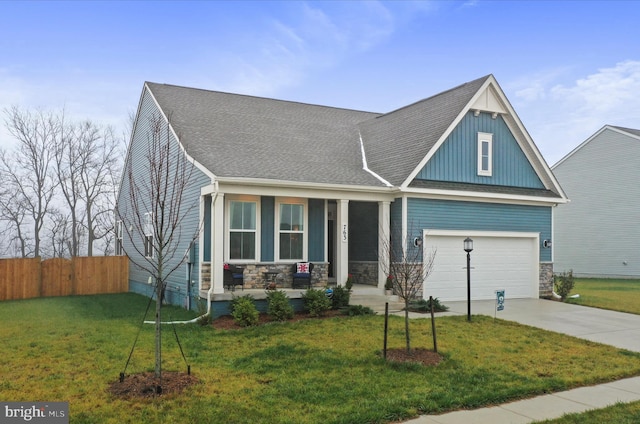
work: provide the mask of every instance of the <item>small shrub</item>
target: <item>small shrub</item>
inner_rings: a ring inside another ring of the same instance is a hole
[[[273,319],[277,321],[285,321],[292,318],[294,314],[294,310],[285,292],[280,290],[276,291],[266,291],[268,305],[267,310],[268,315]]]
[[[409,311],[414,312],[429,313],[431,310],[431,304],[430,300],[421,299],[416,301],[410,301],[408,309]],[[445,312],[450,308],[440,303],[438,298],[433,298],[434,312]]]
[[[350,305],[345,309],[345,313],[349,316],[368,315],[375,315],[375,313],[370,307],[361,305]]]
[[[573,288],[575,284],[573,274],[571,269],[567,274],[567,272],[555,275],[554,276],[554,283],[555,291],[560,297],[563,302],[567,297]]]
[[[346,289],[350,291],[351,290],[354,283],[354,278],[352,274],[348,274],[348,277],[345,284]]]
[[[338,286],[333,288],[332,304],[331,308],[334,309],[338,309],[349,306],[350,296],[350,290],[345,287]]]
[[[231,303],[231,314],[235,321],[235,322],[244,327],[256,325],[259,319],[259,313],[256,307],[254,299],[251,295],[246,295],[239,297],[234,297]]]
[[[314,316],[314,317],[323,315],[327,310],[331,309],[332,303],[331,299],[327,297],[324,289],[308,289],[302,296],[304,303],[305,309],[309,312],[310,316]]]

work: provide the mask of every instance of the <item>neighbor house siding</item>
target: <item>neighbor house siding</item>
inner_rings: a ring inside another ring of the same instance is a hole
[[[589,276],[611,276],[636,277],[640,276],[640,204],[640,168],[636,162],[640,154],[640,140],[611,129],[607,128],[552,169],[571,202],[557,207],[554,211],[554,259],[556,272],[572,270],[578,275]]]
[[[537,206],[502,204],[409,198],[408,203],[408,222],[412,223],[412,228],[417,229],[467,230],[488,231],[531,232],[540,233],[540,240],[551,239],[551,207]],[[540,261],[552,261],[551,249],[542,247],[542,242],[540,248]],[[462,241],[460,248],[462,252]]]
[[[179,226],[180,238],[173,259],[163,265],[166,270],[177,268],[166,280],[167,286],[165,293],[168,302],[175,304],[184,304],[187,292],[187,285],[185,269],[186,264],[178,266],[189,248],[190,239],[202,228],[199,217],[200,207],[199,203],[201,187],[210,183],[210,179],[201,171],[194,167],[189,181],[189,185],[183,194],[181,212],[188,214]],[[147,158],[147,144],[151,136],[150,118],[161,116],[149,92],[145,90],[130,147],[128,160],[133,164],[132,173],[138,187],[144,187],[149,178],[148,171],[149,162]],[[153,294],[153,286],[148,285],[150,273],[135,265],[137,263],[143,264],[147,261],[140,252],[144,252],[142,234],[135,233],[132,238],[125,237],[124,244],[125,250],[132,262],[130,269],[130,290],[147,295]],[[150,204],[146,206],[147,210],[132,211],[128,188],[128,177],[125,173],[118,201],[118,208],[129,217],[136,213],[152,212]],[[170,132],[170,138],[172,145],[171,155],[175,157],[174,161],[181,157],[178,143]],[[191,272],[193,276],[199,275],[199,264],[195,263]],[[195,243],[195,257],[199,258],[198,243]],[[132,247],[136,243],[137,249]],[[147,197],[151,198],[150,192]]]
[[[494,120],[489,113],[481,113],[476,118],[472,112],[468,112],[461,122],[452,132],[434,155],[416,177],[420,179],[494,185],[534,188],[544,188],[543,184],[532,167],[516,140],[500,115]],[[477,171],[477,135],[480,132],[493,134],[493,157],[492,176],[478,176]]]

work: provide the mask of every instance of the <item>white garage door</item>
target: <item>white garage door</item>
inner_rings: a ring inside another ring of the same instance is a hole
[[[488,299],[495,299],[495,291],[504,289],[506,298],[537,298],[539,281],[539,237],[537,233],[485,232],[473,232],[430,230],[424,230],[424,253],[436,250],[433,272],[425,282],[424,298],[432,296],[444,301],[467,300],[467,292],[466,253],[463,249],[463,240],[469,235],[473,240],[473,250],[471,254],[471,298],[475,300]]]

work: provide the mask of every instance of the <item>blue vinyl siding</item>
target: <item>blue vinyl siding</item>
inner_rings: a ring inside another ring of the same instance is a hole
[[[493,185],[533,188],[545,188],[534,170],[501,116],[494,119],[487,113],[481,113],[477,118],[469,111],[457,127],[456,127],[434,155],[416,177],[418,179]],[[493,133],[493,163],[492,176],[477,176],[477,132]]]
[[[325,225],[325,215],[324,200],[320,199],[308,199],[308,206],[309,209],[308,214],[309,219],[308,234],[308,259],[312,262],[325,262],[324,253]]]
[[[200,209],[199,203],[201,187],[210,184],[210,180],[200,169],[194,168],[187,187],[182,196],[183,205],[180,211],[187,214],[181,223],[180,236],[173,258],[163,265],[165,269],[172,269],[177,266],[174,272],[167,277],[166,300],[172,304],[183,305],[187,294],[186,263],[179,265],[189,247],[191,236],[201,229],[199,217]],[[148,171],[147,146],[151,130],[149,121],[152,116],[161,116],[151,96],[146,90],[142,99],[139,113],[128,154],[127,161],[133,164],[132,173],[142,190],[149,179]],[[150,295],[154,289],[147,284],[150,274],[134,264],[143,263],[147,260],[138,252],[144,252],[143,243],[143,235],[135,233],[129,238],[126,234],[123,240],[124,250],[132,261],[129,274],[130,290],[141,294]],[[117,207],[123,217],[126,225],[135,229],[136,225],[126,224],[134,219],[136,213],[143,214],[151,211],[149,205],[147,210],[133,211],[129,193],[128,175],[125,171],[118,195],[118,202]],[[180,151],[178,141],[170,134],[172,145],[170,154],[175,155],[177,160]],[[192,278],[196,281],[200,271],[198,262],[192,267]],[[196,243],[195,258],[199,257],[198,243]],[[196,288],[191,291],[198,292]],[[147,197],[152,198],[150,193]]]
[[[354,202],[349,202],[349,256],[350,260],[361,261],[377,261],[378,257],[378,204],[374,202]]]
[[[540,261],[551,261],[551,249],[542,247],[542,240],[551,239],[552,207],[521,205],[453,201],[424,199],[408,199],[408,219],[416,228],[425,229],[496,231],[531,232],[540,234]]]
[[[275,202],[275,197],[262,196],[261,201],[261,261],[266,262],[270,262],[274,261],[274,250]]]

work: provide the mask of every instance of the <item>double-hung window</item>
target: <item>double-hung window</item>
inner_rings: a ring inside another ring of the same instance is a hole
[[[304,204],[290,203],[280,203],[279,206],[279,259],[284,260],[304,260],[304,227],[305,215]]]
[[[229,204],[229,259],[234,260],[256,260],[256,236],[257,230],[256,219],[257,213],[257,202],[251,201],[243,201],[231,200]]]
[[[145,213],[144,220],[144,255],[149,258],[153,258],[154,241],[153,220],[153,213],[149,212]]]
[[[479,132],[477,140],[477,174],[480,176],[492,176],[492,166],[493,134]]]
[[[115,229],[116,235],[116,239],[115,254],[119,256],[124,254],[123,245],[123,221],[119,220],[116,223]]]

